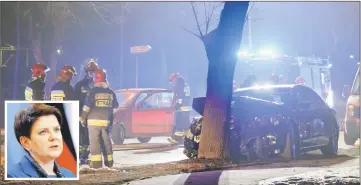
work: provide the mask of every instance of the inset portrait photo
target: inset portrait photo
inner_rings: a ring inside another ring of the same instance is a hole
[[[5,180],[79,180],[79,168],[78,164],[79,148],[79,106],[78,101],[64,101],[60,102],[48,101],[5,101]]]

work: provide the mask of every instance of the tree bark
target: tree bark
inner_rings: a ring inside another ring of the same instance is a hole
[[[242,36],[242,31],[245,20],[249,2],[225,2],[221,15],[219,24],[217,28],[206,36],[202,38],[206,50],[209,63],[207,81],[207,90],[205,104],[204,117],[202,125],[202,130],[201,141],[208,141],[206,142],[200,142],[199,153],[199,158],[216,159],[227,159],[229,155],[228,152],[229,134],[229,124],[234,72],[237,60],[237,53],[240,47]]]

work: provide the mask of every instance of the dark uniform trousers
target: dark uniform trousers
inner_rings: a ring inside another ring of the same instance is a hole
[[[173,129],[173,135],[172,137],[178,141],[180,141],[182,138],[184,134],[184,131],[187,130],[190,124],[190,116],[191,106],[183,106],[175,110],[175,123]]]
[[[89,119],[87,120],[88,126],[88,130],[90,143],[91,161],[91,167],[96,168],[101,168],[102,166],[102,149],[103,147],[103,152],[104,164],[109,167],[113,167],[113,159],[112,146],[109,133],[108,130],[110,121],[106,120],[101,120]]]
[[[86,121],[85,122],[85,127],[81,126],[79,128],[79,135],[80,139],[79,142],[79,150],[80,160],[81,164],[85,164],[88,162],[89,152],[90,154],[89,142],[89,138],[88,129]],[[79,101],[79,110],[82,110],[84,103],[86,95],[89,91],[91,89],[91,85],[88,85],[91,83],[90,79],[86,78],[85,78],[78,82],[77,82],[74,88],[74,92],[76,97]]]

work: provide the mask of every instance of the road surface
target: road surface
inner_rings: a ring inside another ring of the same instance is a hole
[[[153,137],[149,143],[144,144],[140,143],[137,139],[126,139],[123,145],[113,145],[114,155],[114,167],[123,167],[138,166],[148,164],[153,164],[164,163],[183,160],[188,158],[183,154],[183,148],[184,147],[170,144],[167,140],[167,137]],[[350,149],[355,147],[349,146],[344,143],[343,136],[343,132],[340,132],[339,147],[341,150],[345,150]],[[84,165],[80,168],[87,167],[87,165]]]
[[[291,181],[312,175],[319,176],[319,179],[324,180],[324,176],[333,177],[342,176],[348,178],[352,177],[357,180],[359,179],[359,140],[355,146],[349,146],[344,144],[343,135],[343,131],[340,134],[339,146],[340,156],[335,158],[325,159],[320,152],[313,152],[303,155],[303,159],[289,162],[287,163],[277,163],[260,166],[253,166],[236,168],[231,170],[202,172],[198,173],[188,173],[149,178],[144,180],[132,181],[126,185],[141,185],[145,184],[150,185],[166,184],[181,185],[188,184],[197,185],[201,185],[205,184],[210,185],[233,185],[270,184],[273,178],[278,177],[290,176]],[[158,157],[162,158],[163,154],[159,153]],[[340,169],[344,169],[344,173],[340,172]],[[172,156],[172,159],[176,159],[176,156]],[[133,157],[139,156],[136,153]],[[292,176],[297,174],[297,178]],[[316,177],[312,177],[313,181]],[[287,183],[279,183],[282,184],[289,184]],[[150,159],[147,156],[146,159]],[[128,162],[129,165],[132,162]]]

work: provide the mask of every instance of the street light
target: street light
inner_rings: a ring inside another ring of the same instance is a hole
[[[354,59],[354,55],[350,55],[349,57],[350,59]]]
[[[62,54],[62,50],[61,49],[57,49],[57,54],[60,55]]]

